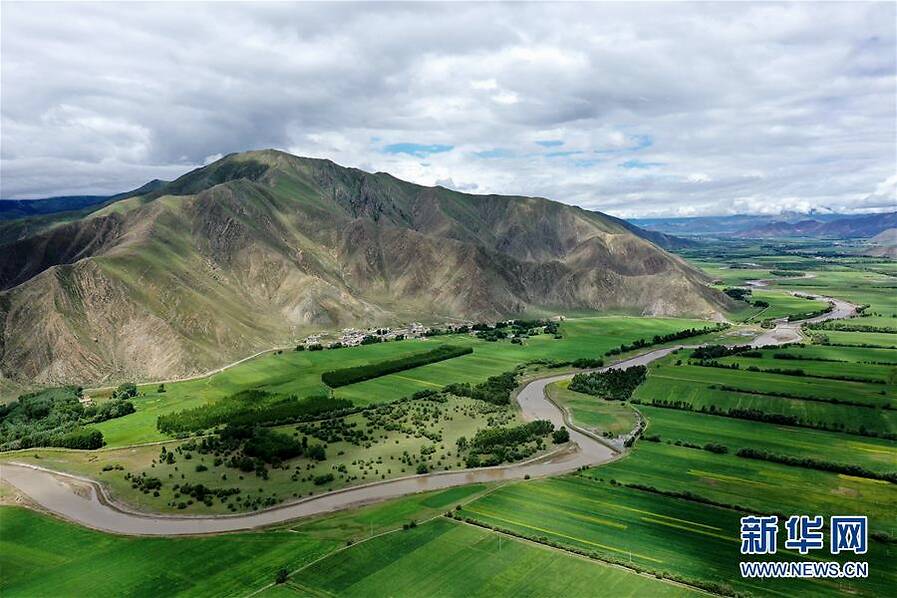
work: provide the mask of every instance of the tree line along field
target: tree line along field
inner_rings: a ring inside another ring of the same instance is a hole
[[[598,357],[620,344],[688,328],[705,326],[706,322],[692,320],[612,316],[571,319],[560,324],[560,340],[546,334],[532,337],[523,345],[512,344],[508,341],[487,342],[468,335],[447,335],[424,341],[409,340],[314,352],[285,350],[266,354],[205,378],[166,384],[162,393],[157,383],[139,386],[140,397],[135,400],[136,413],[94,426],[103,433],[107,446],[111,447],[164,440],[168,438],[157,429],[156,420],[162,415],[206,404],[248,389],[259,389],[273,393],[303,397],[329,392],[321,380],[322,372],[367,364],[426,352],[441,344],[474,348],[474,353],[371,380],[338,388],[333,391],[334,397],[347,399],[358,405],[391,401],[408,396],[420,390],[437,389],[452,383],[477,382],[512,369],[520,364],[536,360],[571,360],[584,357]],[[88,393],[99,401],[107,400],[110,391]]]
[[[747,371],[749,363],[737,370],[724,368],[689,365],[684,361],[678,366],[679,357],[675,355],[652,365],[648,379],[635,393],[634,399],[645,405],[661,406],[698,411],[713,411],[752,410],[780,418],[768,418],[775,423],[797,424],[803,427],[844,431],[887,437],[897,432],[897,412],[893,408],[895,398],[893,385],[858,382]]]

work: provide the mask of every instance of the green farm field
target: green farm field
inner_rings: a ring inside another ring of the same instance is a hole
[[[897,503],[897,494],[893,483],[738,457],[733,454],[719,455],[700,449],[642,441],[628,457],[602,467],[589,470],[585,475],[593,479],[616,480],[622,483],[652,486],[660,490],[675,492],[690,492],[715,502],[742,507],[765,513],[799,514],[809,510],[817,514],[838,515],[847,510],[868,515],[871,530],[897,536],[897,523],[893,516]]]
[[[703,446],[709,443],[721,444],[729,449],[729,454],[743,448],[763,449],[773,453],[861,466],[880,473],[897,472],[897,443],[881,439],[758,422],[640,405],[639,409],[649,422],[647,436],[658,436],[663,443],[682,441]]]
[[[737,566],[739,559],[739,512],[623,487],[585,477],[568,476],[506,486],[464,507],[460,515],[498,528],[592,553],[650,571],[667,572],[699,583],[714,584],[737,591],[761,595],[793,594],[798,591],[814,595],[836,595],[842,590],[872,596],[884,594],[897,583],[897,552],[893,545],[874,544],[867,556],[870,563],[870,578],[846,585],[833,581],[761,581],[739,578]],[[609,471],[599,468],[588,473],[608,479]],[[798,554],[779,552],[777,558],[800,559]],[[625,470],[627,459],[614,465],[617,471]],[[679,465],[663,461],[659,466]],[[799,513],[808,509],[806,501]]]
[[[695,594],[692,590],[541,546],[529,544],[443,518],[440,513],[489,492],[480,484],[409,497],[262,531],[209,537],[167,538],[125,538],[92,531],[17,507],[0,507],[0,592],[5,596],[53,596],[58,595],[129,596],[185,595],[196,596],[245,595],[264,589],[263,596],[289,595],[328,592],[339,585],[341,595],[359,595],[401,581],[418,590],[440,595],[467,596],[478,587],[502,594],[494,583],[516,583],[523,595],[551,595],[559,588],[579,595],[598,585],[611,588],[620,595],[685,596]],[[275,573],[282,568],[295,573],[286,585],[274,586]],[[401,527],[412,520],[421,524],[404,532]],[[533,569],[548,573],[534,580]],[[371,565],[385,566],[378,574]]]
[[[680,596],[699,595],[695,591],[622,569],[569,555],[559,551],[499,535],[480,528],[441,517],[409,530],[387,535],[342,551],[316,563],[298,573],[286,585],[298,595],[379,596],[383,595],[422,596],[580,596],[592,594],[596,588],[615,596]]]
[[[761,300],[769,303],[769,307],[756,309],[747,320],[752,321],[760,321],[766,319],[776,319],[789,316],[797,316],[817,311],[826,308],[829,302],[793,296],[786,291],[781,291],[761,289],[753,289],[751,297],[751,301]]]
[[[648,380],[634,392],[634,400],[649,405],[665,402],[682,402],[696,409],[753,409],[764,413],[795,417],[809,426],[818,424],[839,430],[858,431],[862,428],[871,432],[886,434],[897,432],[897,411],[880,409],[883,405],[892,405],[893,397],[879,394],[885,387],[878,385],[763,373],[686,365],[675,366],[652,368]],[[808,400],[758,394],[771,392],[786,393],[818,399]],[[854,401],[868,407],[826,402],[826,399]],[[723,385],[739,389],[742,393],[719,389]]]
[[[247,595],[268,585],[280,568],[295,570],[353,541],[398,529],[411,520],[421,521],[439,516],[446,510],[490,491],[485,485],[475,484],[442,491],[418,494],[353,510],[290,523],[269,530],[205,537],[165,538],[120,537],[90,530],[18,507],[0,506],[0,593],[4,596],[48,596],[71,595],[113,596],[151,596],[180,594],[195,596]],[[0,497],[6,498],[7,486],[0,485]]]
[[[599,435],[606,433],[614,437],[628,433],[634,429],[637,424],[637,419],[635,411],[623,402],[599,400],[593,396],[569,390],[569,380],[549,384],[546,389],[550,398],[555,402],[568,410],[577,424]]]
[[[804,345],[800,346],[791,346],[762,350],[764,355],[787,354],[793,355],[800,360],[811,360],[815,359],[834,360],[839,362],[868,363],[880,365],[897,366],[897,354],[894,350],[888,349],[818,345]],[[796,361],[796,365],[801,365],[804,361]],[[785,360],[781,363],[790,363]]]
[[[738,364],[741,368],[746,369],[753,366],[762,370],[782,369],[789,370],[798,369],[804,372],[806,377],[811,378],[836,380],[840,377],[846,377],[881,386],[880,393],[883,389],[888,396],[893,396],[897,399],[897,389],[890,389],[887,383],[889,377],[896,366],[882,364],[842,361],[836,365],[831,362],[801,359],[805,354],[799,350],[793,348],[785,351],[772,349],[761,351],[763,357],[758,357],[738,355],[719,359],[719,363],[726,364]],[[775,357],[776,354],[789,354],[796,359],[783,359]],[[846,380],[837,380],[842,383]]]
[[[280,567],[296,568],[328,553],[340,544],[335,540],[283,531],[216,536],[204,538],[124,538],[93,531],[20,508],[0,507],[0,593],[7,597],[64,596],[151,596],[185,594],[196,596],[241,595],[260,588],[273,579]]]
[[[829,343],[837,345],[856,346],[862,346],[866,345],[879,348],[897,349],[897,335],[890,333],[858,332],[851,332],[828,330],[814,331],[822,334],[827,338]]]

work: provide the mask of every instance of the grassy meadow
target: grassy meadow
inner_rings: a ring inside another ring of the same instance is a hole
[[[568,390],[569,380],[549,384],[546,390],[549,397],[571,413],[575,422],[584,428],[597,434],[615,437],[627,434],[637,426],[637,417],[635,411],[624,403],[612,401],[598,401],[592,396]]]

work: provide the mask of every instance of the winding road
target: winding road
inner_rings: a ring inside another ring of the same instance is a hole
[[[598,465],[616,459],[621,454],[606,441],[575,426],[566,416],[565,412],[546,397],[545,388],[548,384],[572,377],[571,373],[532,380],[519,391],[517,398],[525,420],[545,419],[569,429],[572,442],[569,447],[540,458],[509,465],[411,476],[353,487],[295,501],[253,513],[215,516],[185,516],[142,513],[134,511],[112,499],[103,486],[93,480],[14,462],[0,464],[0,479],[10,483],[42,508],[66,519],[90,528],[126,535],[169,536],[204,534],[240,531],[268,526],[299,518],[326,513],[415,493],[477,483],[488,483],[551,476],[571,472],[581,467]],[[753,341],[752,346],[769,346],[801,340],[800,322],[779,321],[776,326]],[[680,346],[651,351],[602,369],[616,369],[648,364],[669,354]],[[825,297],[819,297],[835,304],[833,311],[808,321],[844,318],[856,313],[856,307],[848,303]]]

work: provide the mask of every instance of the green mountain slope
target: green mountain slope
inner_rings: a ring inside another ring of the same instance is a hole
[[[608,216],[539,198],[471,195],[407,183],[382,172],[376,174],[269,150],[231,155],[141,195],[125,198],[75,219],[49,218],[0,230],[0,369],[5,377],[30,382],[51,383],[182,376],[208,369],[277,343],[287,343],[313,329],[446,317],[491,318],[516,314],[587,309],[627,311],[638,314],[712,316],[727,306],[725,297],[706,287],[700,273]]]

